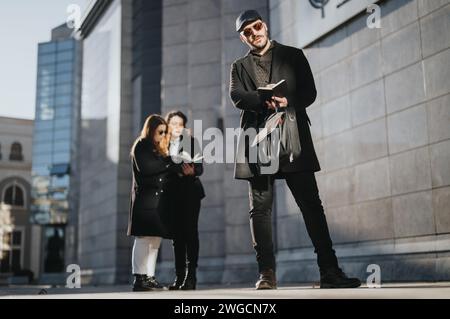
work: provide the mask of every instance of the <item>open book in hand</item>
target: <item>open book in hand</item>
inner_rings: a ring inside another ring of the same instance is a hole
[[[171,155],[171,157],[174,163],[196,163],[201,161],[204,157],[199,153],[192,157],[191,156],[188,152],[184,151],[177,155]]]
[[[274,96],[279,97],[285,97],[286,95],[287,89],[287,85],[286,80],[283,79],[277,83],[271,84],[269,84],[263,87],[258,87],[257,89],[260,94],[263,98],[264,100],[268,100],[270,99]]]

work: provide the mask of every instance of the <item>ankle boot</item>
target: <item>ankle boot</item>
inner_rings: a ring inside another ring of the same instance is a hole
[[[147,276],[147,281],[150,287],[155,290],[163,290],[167,289],[164,285],[160,284],[156,279],[155,276]]]
[[[180,288],[182,290],[195,290],[196,288],[196,268],[192,267],[193,268],[189,267],[186,276],[182,285]]]
[[[261,270],[259,280],[257,281],[255,285],[257,290],[273,289],[277,289],[277,284],[275,271],[272,269]]]
[[[133,291],[137,292],[140,291],[149,291],[153,290],[147,279],[147,275],[138,274],[134,274]]]
[[[176,272],[176,276],[174,282],[170,287],[169,285],[169,290],[178,290],[183,284],[186,274],[186,270],[184,269],[177,269]]]
[[[320,288],[356,288],[361,286],[361,281],[357,278],[349,278],[341,269],[337,267],[337,268],[326,269],[324,270],[320,270]]]

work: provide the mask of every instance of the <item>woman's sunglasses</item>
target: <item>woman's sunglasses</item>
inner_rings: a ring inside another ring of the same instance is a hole
[[[249,37],[253,34],[253,30],[258,31],[260,31],[261,30],[263,26],[263,22],[258,22],[254,24],[254,25],[244,29],[242,32],[243,35],[248,38]]]

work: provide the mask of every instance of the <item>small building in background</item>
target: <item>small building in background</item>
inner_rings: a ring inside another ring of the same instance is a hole
[[[29,120],[4,117],[0,117],[0,285],[13,283],[28,282],[39,272],[39,243],[40,227],[30,224],[30,206],[31,172],[33,121]]]

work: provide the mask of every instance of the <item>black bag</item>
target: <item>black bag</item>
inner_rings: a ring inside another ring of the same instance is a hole
[[[277,173],[280,167],[292,162],[300,156],[301,148],[295,109],[292,107],[286,107],[277,112],[270,115],[265,121],[264,129],[258,135],[254,142],[258,145],[257,156],[259,175],[272,175]]]

